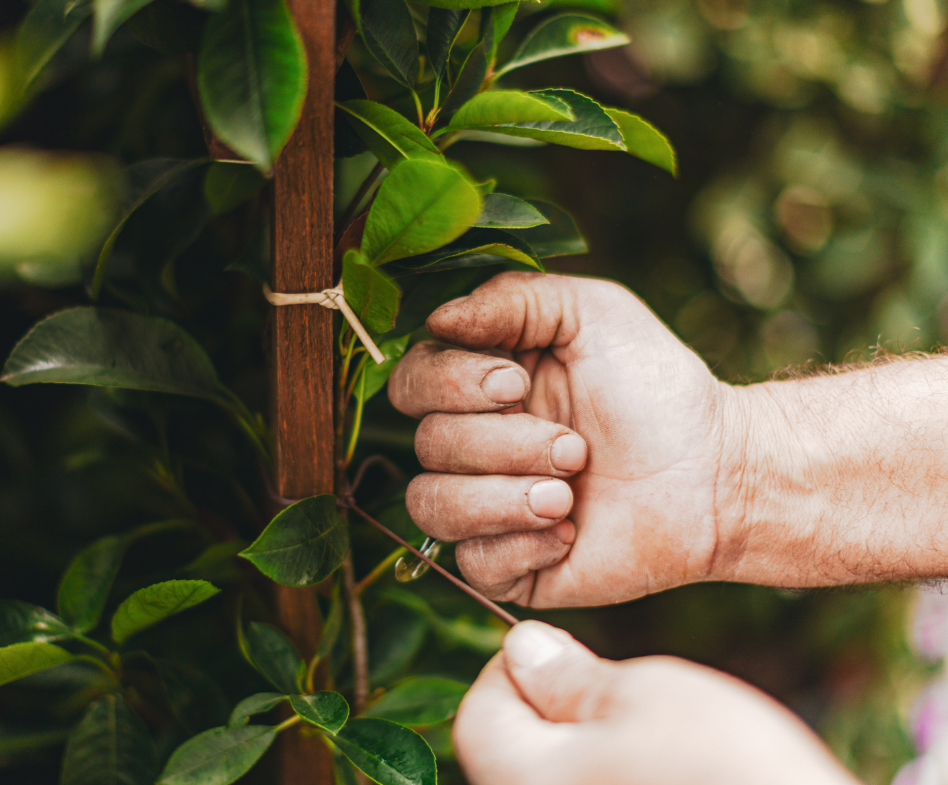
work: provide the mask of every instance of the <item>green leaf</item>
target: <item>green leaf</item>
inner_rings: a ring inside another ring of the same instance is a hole
[[[62,664],[75,658],[67,651],[53,644],[45,642],[23,642],[0,648],[0,685],[2,685]]]
[[[271,745],[277,734],[273,727],[248,725],[234,728],[213,728],[193,737],[174,751],[155,785],[229,785],[249,771]]]
[[[49,642],[70,637],[73,632],[60,617],[41,607],[17,600],[0,600],[0,648],[20,643],[35,642]]]
[[[362,250],[376,266],[398,259],[423,253],[450,242],[471,226],[481,212],[482,200],[474,184],[458,168],[434,161],[408,160],[396,167],[381,185],[368,215],[362,242]]]
[[[157,751],[149,730],[138,716],[120,696],[109,695],[90,704],[80,722],[68,737],[62,768],[61,785],[153,785],[158,769]]]
[[[72,561],[60,581],[57,598],[57,606],[60,614],[69,626],[79,632],[86,632],[96,627],[100,619],[110,591],[119,570],[129,543],[128,537],[108,536],[96,541],[81,551]]]
[[[506,194],[489,194],[484,197],[482,212],[475,223],[474,227],[503,229],[520,228],[527,228],[550,223],[547,218],[528,202]]]
[[[605,108],[606,112],[618,126],[628,152],[665,170],[677,177],[677,159],[675,151],[668,139],[656,128],[637,115],[616,108]]]
[[[434,753],[422,737],[410,729],[384,719],[365,717],[352,719],[332,740],[355,766],[380,785],[437,785],[437,772]]]
[[[628,36],[602,21],[582,14],[562,14],[548,19],[537,26],[524,40],[510,61],[497,72],[500,75],[529,64],[561,56],[606,49],[626,45],[630,42]]]
[[[352,100],[337,105],[346,115],[347,120],[368,148],[385,167],[391,170],[400,162],[407,159],[428,159],[443,160],[440,152],[431,140],[413,123],[394,110],[381,104],[367,100]]]
[[[590,98],[574,91],[565,89],[536,90],[532,95],[562,100],[577,119],[570,121],[519,122],[463,126],[469,128],[588,150],[608,150],[625,151],[625,145],[616,123],[601,106]],[[453,124],[447,130],[457,129]]]
[[[43,68],[72,36],[85,19],[90,16],[92,9],[88,3],[77,3],[72,0],[36,0],[21,22],[14,41],[14,55],[18,79],[24,88],[32,82]]]
[[[344,254],[342,280],[346,301],[357,315],[364,326],[372,333],[385,333],[393,328],[399,305],[401,291],[389,276],[370,264],[365,254],[355,249],[351,249]]]
[[[435,135],[463,128],[482,128],[496,125],[522,123],[575,121],[575,117],[568,104],[561,100],[536,91],[532,93],[514,90],[493,90],[478,94],[459,109],[452,118],[450,126]]]
[[[525,264],[542,271],[543,267],[536,252],[529,244],[512,233],[495,229],[473,228],[453,242],[432,252],[414,257],[396,266],[401,271],[416,272],[428,272],[465,266],[479,266],[499,263],[502,258]]]
[[[490,64],[489,60],[491,48],[490,41],[482,40],[468,54],[449,93],[443,102],[439,116],[443,119],[449,118],[461,107],[476,95],[484,86]]]
[[[315,656],[316,660],[322,660],[332,649],[343,626],[345,612],[340,583],[337,580],[333,590],[332,600],[329,613],[324,622],[322,632]]]
[[[349,549],[348,528],[338,509],[335,496],[328,494],[305,499],[290,506],[275,517],[257,539],[240,554],[252,562],[262,572],[273,580],[287,586],[302,587],[314,585],[331,575],[342,562]]]
[[[154,0],[94,0],[94,12],[93,37],[92,48],[95,55],[101,55],[108,41],[120,25],[141,9]]]
[[[399,280],[405,285],[405,293],[395,328],[396,334],[408,334],[424,325],[428,317],[436,308],[453,299],[468,294],[491,276],[491,270],[482,267],[452,269],[429,275],[406,276]]]
[[[126,169],[126,175],[130,186],[125,206],[120,219],[106,240],[100,252],[96,265],[90,289],[93,300],[97,300],[103,284],[108,263],[119,235],[130,217],[151,197],[164,188],[176,182],[187,173],[196,167],[207,162],[205,158],[184,160],[176,159],[155,159],[143,161]]]
[[[293,694],[300,691],[300,682],[306,666],[293,644],[280,630],[271,625],[259,622],[252,622],[244,632],[242,626],[238,626],[239,644],[242,652],[250,664],[279,690],[286,694]]]
[[[222,215],[241,205],[260,190],[265,181],[257,171],[249,165],[220,162],[215,162],[208,169],[204,183],[204,193],[206,201],[215,215]]]
[[[459,34],[470,15],[470,9],[444,9],[435,7],[429,11],[426,33],[426,49],[431,66],[438,80],[444,77],[452,49]]]
[[[513,4],[516,0],[415,0],[417,4],[446,9],[476,9],[505,4]],[[539,0],[528,0],[531,2],[539,2]]]
[[[336,734],[345,724],[349,715],[349,707],[345,699],[339,693],[328,691],[321,691],[313,694],[303,695],[295,695],[290,697],[290,704],[295,712],[306,721],[331,733]]]
[[[419,75],[419,47],[411,14],[404,0],[359,0],[355,5],[355,14],[361,34],[369,51],[396,80],[406,87],[413,88]]]
[[[249,717],[255,714],[268,712],[287,699],[287,695],[276,693],[258,693],[242,700],[233,710],[228,721],[229,728],[246,726],[249,722]]]
[[[164,319],[117,310],[83,307],[59,312],[38,323],[16,346],[4,366],[0,380],[14,386],[36,383],[79,384],[145,390],[219,400],[228,392],[220,384],[210,360],[197,342],[183,329]]]
[[[496,59],[496,56],[499,45],[508,32],[514,21],[519,9],[519,2],[509,2],[503,5],[496,6],[490,9],[492,30],[492,48],[490,60],[492,64]]]
[[[300,117],[307,88],[307,59],[301,38],[283,0],[231,0],[226,10],[211,17],[205,29],[198,60],[197,79],[201,102],[211,128],[231,148],[251,161],[264,172],[270,172],[277,157],[294,130]]]
[[[366,711],[366,715],[390,720],[411,727],[437,724],[454,716],[463,697],[468,689],[468,685],[448,678],[428,676],[408,678],[398,683],[369,706]]]
[[[386,359],[383,363],[366,362],[363,371],[365,382],[356,384],[354,392],[357,399],[363,402],[371,398],[382,389],[406,350],[411,335],[405,335],[398,338],[391,339],[382,343],[379,348]]]
[[[198,580],[170,580],[146,587],[135,592],[122,603],[113,616],[111,625],[112,637],[119,645],[132,635],[158,623],[168,617],[200,604],[219,593],[221,590],[206,581]]]
[[[552,204],[536,200],[528,200],[532,205],[547,218],[548,224],[526,229],[512,229],[508,232],[528,244],[540,258],[564,255],[575,255],[587,253],[588,248],[586,243],[569,214]]]

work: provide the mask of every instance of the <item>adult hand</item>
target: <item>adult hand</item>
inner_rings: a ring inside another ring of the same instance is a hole
[[[517,624],[506,637],[503,651],[491,661],[465,697],[453,727],[457,755],[471,785],[693,785],[854,785],[856,781],[832,758],[817,737],[786,709],[745,683],[710,669],[670,657],[649,657],[621,662],[601,660],[561,630],[533,621]]]
[[[611,282],[528,273],[504,273],[477,289],[472,295],[442,306],[428,319],[427,330],[433,337],[470,350],[500,349],[511,354],[512,360],[432,342],[418,343],[399,364],[389,382],[390,399],[399,410],[423,420],[416,435],[416,450],[427,473],[416,478],[408,488],[407,505],[412,518],[428,535],[459,543],[455,556],[469,582],[492,598],[538,607],[606,604],[710,577],[721,522],[715,496],[724,436],[723,423],[731,388],[716,381],[704,363],[682,343],[631,292]]]

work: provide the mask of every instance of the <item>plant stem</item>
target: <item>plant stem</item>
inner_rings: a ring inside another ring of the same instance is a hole
[[[103,671],[108,676],[114,680],[118,681],[116,674],[112,668],[108,664],[97,658],[89,655],[77,655],[76,659],[93,664]]]
[[[385,168],[383,164],[379,161],[363,182],[358,191],[349,205],[339,223],[342,232],[344,231],[358,214],[358,209],[364,199],[372,190]]]
[[[368,695],[369,686],[367,633],[365,620],[362,605],[355,586],[354,572],[351,551],[343,563],[344,588],[347,598],[352,625],[353,665],[354,691],[354,712],[357,716],[364,710]]]
[[[295,725],[301,722],[303,718],[298,715],[293,715],[295,716],[289,718],[278,725],[275,728],[276,733],[279,733],[286,729]]]
[[[419,95],[413,90],[411,92],[417,111],[419,128],[425,133],[425,119],[422,105]]]
[[[84,635],[78,633],[74,633],[73,637],[77,640],[89,646],[108,658],[111,658],[112,652],[105,646],[96,641],[89,638]]]
[[[392,568],[399,559],[409,551],[403,547],[399,547],[392,552],[355,586],[355,590],[356,594],[360,595],[371,585]]]
[[[346,454],[345,462],[347,467],[351,461],[356,448],[361,426],[365,400],[364,396],[366,379],[366,375],[364,372],[360,375],[361,381],[361,395],[357,400],[355,414],[351,430],[349,445]]]

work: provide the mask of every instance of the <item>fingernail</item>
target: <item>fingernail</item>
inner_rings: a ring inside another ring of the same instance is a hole
[[[565,642],[559,639],[544,625],[527,621],[516,625],[508,634],[504,644],[504,654],[514,666],[522,668],[534,668],[552,660],[561,654],[565,648]]]
[[[528,503],[533,513],[539,517],[556,519],[565,517],[568,513],[572,504],[572,493],[570,487],[564,482],[557,480],[546,480],[535,483],[530,489],[528,495]]]
[[[562,544],[571,545],[575,542],[576,536],[576,526],[570,521],[564,520],[551,527],[551,531]]]
[[[556,469],[562,471],[578,471],[584,467],[586,460],[586,443],[578,434],[565,434],[554,441],[551,447],[550,454],[551,465]]]
[[[512,404],[521,401],[526,393],[526,385],[522,375],[516,369],[508,367],[491,371],[482,382],[481,387],[485,395],[493,402],[499,404]]]

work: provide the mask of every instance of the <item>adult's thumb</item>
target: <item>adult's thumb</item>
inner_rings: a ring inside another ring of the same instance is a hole
[[[580,722],[600,718],[606,715],[615,693],[618,672],[614,663],[598,657],[564,631],[537,621],[525,621],[516,625],[506,636],[503,649],[509,673],[524,697],[543,718],[556,722]]]

